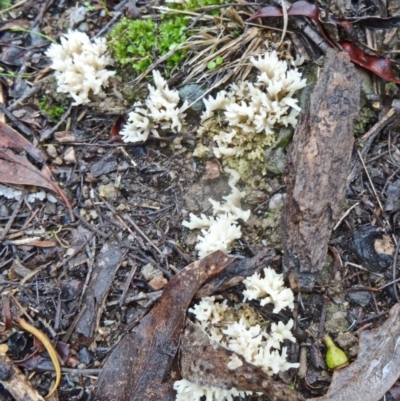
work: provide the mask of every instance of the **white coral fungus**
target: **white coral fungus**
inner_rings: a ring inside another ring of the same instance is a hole
[[[189,311],[194,314],[196,320],[213,341],[235,352],[228,363],[227,368],[233,370],[243,365],[240,355],[248,362],[257,366],[270,375],[285,371],[291,368],[297,368],[300,364],[287,362],[287,348],[281,346],[285,340],[296,341],[291,331],[293,327],[293,320],[289,320],[287,324],[280,322],[271,324],[269,331],[257,324],[252,323],[246,316],[243,310],[235,311],[227,305],[227,301],[220,303],[215,301],[215,297],[205,297]],[[201,386],[184,379],[175,383],[174,387],[177,392],[176,401],[198,401],[203,396],[207,396],[206,400],[215,401],[232,400],[232,397],[240,394],[237,389],[224,390]],[[259,280],[259,276],[254,275],[249,278]],[[231,321],[234,316],[239,321]]]
[[[294,304],[294,299],[293,292],[288,288],[284,287],[283,275],[276,273],[272,268],[264,268],[264,275],[263,279],[258,272],[243,281],[247,289],[243,293],[245,298],[244,301],[262,298],[260,304],[263,306],[269,303],[273,303],[275,307],[272,313],[279,313],[283,308],[288,307],[293,310]]]
[[[300,109],[294,96],[296,91],[306,86],[306,80],[301,78],[301,72],[295,68],[289,70],[287,61],[279,60],[275,50],[262,56],[250,58],[251,62],[260,72],[255,83],[248,81],[243,81],[237,84],[232,82],[227,91],[220,91],[214,99],[211,95],[204,100],[205,110],[202,116],[202,125],[199,130],[199,134],[212,135],[216,145],[213,150],[216,157],[224,159],[224,163],[234,168],[239,162],[235,159],[240,157],[242,161],[239,173],[245,172],[248,164],[258,160],[262,161],[264,156],[263,149],[271,145],[275,139],[274,135],[281,126],[295,126]]]
[[[191,213],[189,216],[191,221],[183,221],[182,225],[192,229],[201,229],[202,235],[197,236],[198,242],[195,248],[198,251],[200,259],[215,251],[220,250],[228,254],[233,241],[240,238],[242,234],[241,229],[237,222],[240,219],[247,221],[250,216],[250,210],[245,211],[241,209],[240,201],[245,193],[240,191],[236,186],[240,176],[235,170],[229,169],[224,169],[231,174],[231,178],[228,183],[232,190],[230,195],[223,197],[225,202],[221,204],[222,203],[209,199],[213,209],[214,217],[208,217],[202,213],[200,218]]]
[[[251,392],[238,391],[234,388],[227,390],[214,387],[209,387],[201,386],[184,379],[174,382],[174,388],[177,392],[176,401],[199,401],[204,396],[206,401],[217,401],[222,400],[233,401],[233,397],[238,396],[244,397],[246,393],[247,394],[251,394]]]
[[[52,59],[52,63],[51,68],[56,70],[55,74],[58,86],[57,91],[63,93],[69,93],[74,100],[74,105],[86,104],[90,102],[90,96],[100,94],[103,87],[107,87],[109,78],[115,74],[115,71],[106,70],[106,66],[113,64],[113,59],[109,56],[105,38],[95,38],[93,43],[86,33],[70,30],[61,40],[61,44],[52,44],[45,54]]]
[[[121,132],[122,138],[124,142],[137,142],[146,141],[150,133],[159,138],[159,130],[165,131],[170,130],[175,133],[181,132],[185,115],[180,111],[187,107],[187,102],[183,103],[182,107],[178,108],[178,104],[180,100],[178,92],[169,88],[165,80],[161,75],[159,71],[154,70],[153,75],[155,87],[148,85],[149,93],[144,105],[141,101],[134,104],[135,110],[129,113],[128,122]]]

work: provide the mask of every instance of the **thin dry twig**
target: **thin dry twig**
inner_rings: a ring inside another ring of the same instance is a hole
[[[14,221],[19,211],[25,196],[26,192],[27,191],[24,191],[20,199],[16,205],[11,216],[2,232],[0,234],[0,243],[4,240]]]
[[[379,206],[382,213],[383,215],[383,207],[377,193],[373,182],[371,178],[360,151],[358,149],[357,151],[358,155],[363,166],[365,172],[367,176]],[[388,225],[389,228],[390,226],[389,222],[385,219]]]

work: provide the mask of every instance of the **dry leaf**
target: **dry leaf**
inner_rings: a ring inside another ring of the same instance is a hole
[[[24,137],[15,130],[6,124],[0,121],[0,148],[11,149],[19,151],[25,151],[38,162],[44,164],[46,161],[47,157],[41,152],[30,142]]]
[[[98,380],[95,396],[95,400],[118,400],[133,401],[154,400],[167,401],[176,399],[172,386],[173,381],[170,373],[179,345],[181,335],[184,329],[186,311],[194,295],[203,282],[224,270],[234,259],[219,251],[218,250],[207,257],[188,266],[170,280],[163,293],[159,302],[148,315],[144,317],[133,331],[125,336],[112,353],[103,368]]]
[[[40,172],[35,166],[31,164],[25,156],[19,156],[15,154],[9,149],[7,150],[0,150],[0,182],[4,183],[20,185],[28,185],[37,186],[49,189],[58,195],[63,200],[67,207],[72,221],[74,217],[71,205],[65,194],[54,180],[48,167],[44,166]],[[1,129],[0,134],[3,132]]]
[[[360,339],[360,348],[357,360],[347,367],[335,372],[330,386],[327,393],[323,396],[318,398],[309,399],[306,401],[347,401],[351,400],[374,401],[380,400],[384,395],[393,385],[397,380],[400,375],[400,304],[397,304],[391,309],[389,317],[383,325],[373,330],[362,332]]]

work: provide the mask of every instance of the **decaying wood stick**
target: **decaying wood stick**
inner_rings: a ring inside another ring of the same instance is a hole
[[[287,189],[287,196],[283,212],[282,235],[284,250],[284,270],[296,279],[292,281],[292,287],[298,286],[301,290],[312,290],[317,274],[323,266],[326,258],[328,242],[335,222],[341,215],[349,166],[354,140],[353,132],[354,120],[359,113],[360,82],[354,67],[351,63],[347,54],[330,51],[327,55],[322,73],[310,98],[309,110],[303,115],[296,129],[290,151],[286,173]]]
[[[28,379],[24,375],[14,364],[11,359],[4,355],[0,355],[0,382],[4,387],[16,400],[31,401],[44,401],[44,399],[31,385]]]

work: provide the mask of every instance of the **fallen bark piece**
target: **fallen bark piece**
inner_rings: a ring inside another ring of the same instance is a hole
[[[87,290],[83,299],[83,305],[87,306],[86,310],[83,314],[76,326],[76,331],[85,337],[90,338],[94,335],[94,331],[99,322],[104,305],[105,299],[109,291],[123,257],[126,253],[126,249],[122,247],[119,241],[114,239],[105,242],[97,258],[93,274],[89,282]]]
[[[247,362],[244,357],[230,350],[223,347],[216,342],[210,339],[206,333],[197,325],[187,319],[185,332],[182,339],[180,351],[181,373],[183,378],[202,386],[219,388],[229,390],[233,388],[240,391],[246,391],[261,392],[268,396],[271,401],[304,401],[304,398],[298,393],[290,388],[288,384],[282,383],[274,380],[273,378],[256,366]],[[230,361],[232,355],[236,355],[243,364],[235,369],[229,369],[227,365]]]
[[[32,401],[44,401],[44,399],[31,385],[29,381],[25,376],[13,363],[9,358],[5,355],[0,354],[0,382],[9,393],[13,396],[15,400]]]
[[[323,396],[318,398],[309,399],[306,401],[347,401],[352,400],[377,401],[383,397],[386,392],[390,389],[397,380],[400,375],[400,304],[396,304],[390,311],[389,317],[383,325],[375,329],[362,332],[360,339],[360,348],[357,360],[347,367],[337,371],[333,375],[332,381],[327,393]]]
[[[204,282],[225,269],[234,259],[229,257],[220,251],[216,251],[207,257],[188,266],[170,280],[163,293],[159,302],[131,333],[127,334],[117,346],[105,364],[98,379],[95,395],[95,400],[117,400],[132,401],[155,400],[165,401],[174,400],[173,380],[170,372],[178,349],[185,322],[187,309],[195,293]]]
[[[349,164],[354,141],[353,131],[354,121],[359,112],[360,82],[354,67],[351,63],[347,54],[329,51],[326,57],[323,71],[311,96],[309,109],[302,117],[296,129],[291,147],[287,168],[287,195],[282,216],[283,220],[282,228],[284,252],[284,271],[293,271],[299,289],[309,290],[313,288],[316,276],[325,263],[329,238],[335,222],[341,215]]]

